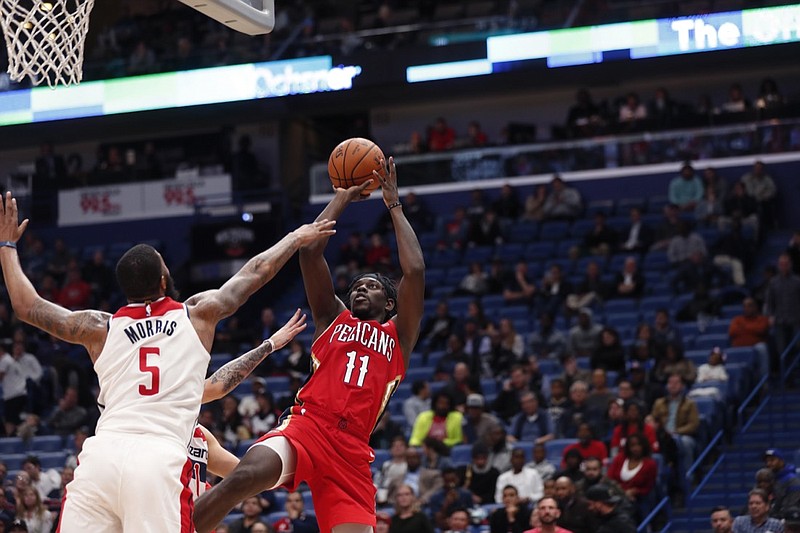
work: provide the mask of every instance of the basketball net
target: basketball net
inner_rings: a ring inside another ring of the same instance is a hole
[[[9,61],[8,72],[12,80],[21,81],[27,75],[35,86],[46,81],[49,86],[77,84],[81,81],[85,38],[88,30],[90,13],[96,0],[0,0],[0,23],[5,39]]]

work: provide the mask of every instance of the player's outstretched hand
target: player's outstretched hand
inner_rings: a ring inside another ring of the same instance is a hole
[[[293,232],[298,239],[300,246],[303,246],[311,243],[316,240],[329,237],[335,234],[337,230],[333,229],[337,221],[333,220],[324,219],[307,224],[301,226]]]
[[[389,157],[388,167],[385,160],[381,160],[382,168],[388,169],[382,174],[378,173],[378,171],[373,170],[373,176],[380,181],[384,202],[387,207],[399,202],[399,194],[398,190],[396,168],[393,157]]]
[[[369,198],[370,194],[364,191],[373,183],[374,179],[370,179],[358,185],[356,185],[346,188],[340,188],[334,187],[334,194],[344,196],[347,202],[363,200]]]
[[[273,347],[273,351],[277,351],[287,345],[293,338],[307,327],[306,317],[299,308],[296,311],[286,324],[274,333],[269,339],[272,343]]]
[[[28,219],[23,220],[21,224],[18,221],[18,211],[16,199],[12,197],[12,193],[8,191],[3,199],[3,208],[2,219],[0,219],[0,241],[16,242],[20,239],[28,224]]]

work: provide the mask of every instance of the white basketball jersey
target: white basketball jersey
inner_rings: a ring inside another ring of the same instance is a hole
[[[187,449],[189,458],[192,462],[192,473],[189,487],[192,492],[195,501],[208,489],[207,474],[207,468],[209,451],[207,439],[197,423],[194,428],[193,435],[189,442]]]
[[[100,391],[98,401],[101,412],[96,431],[99,436],[105,432],[151,435],[171,439],[183,447],[187,445],[200,408],[205,376],[210,358],[191,323],[185,306],[165,296],[147,307],[143,304],[131,304],[120,309],[109,321],[106,344],[93,366],[99,378]]]

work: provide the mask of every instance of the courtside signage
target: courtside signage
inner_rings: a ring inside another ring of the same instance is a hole
[[[407,69],[407,79],[409,83],[483,75],[519,67],[516,62],[535,60],[545,60],[549,68],[597,63],[614,60],[636,59],[780,44],[800,41],[800,4],[794,5],[680,17],[667,19],[655,19],[521,34],[494,36],[486,39],[487,55],[485,59],[412,66]]]
[[[267,62],[150,75],[82,83],[78,85],[53,89],[44,87],[0,93],[0,126],[108,115],[122,113],[279,97],[291,95],[348,90],[352,88],[353,79],[361,73],[361,66],[333,66],[331,56],[318,56],[283,61]]]

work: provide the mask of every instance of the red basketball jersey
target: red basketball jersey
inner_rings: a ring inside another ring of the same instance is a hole
[[[397,335],[396,324],[391,320],[382,324],[376,321],[363,321],[353,316],[349,310],[344,310],[315,341],[312,346],[312,374],[304,386],[298,391],[296,405],[292,407],[292,412],[298,414],[322,413],[338,424],[340,428],[368,438],[397,387],[405,376],[405,367]]]

